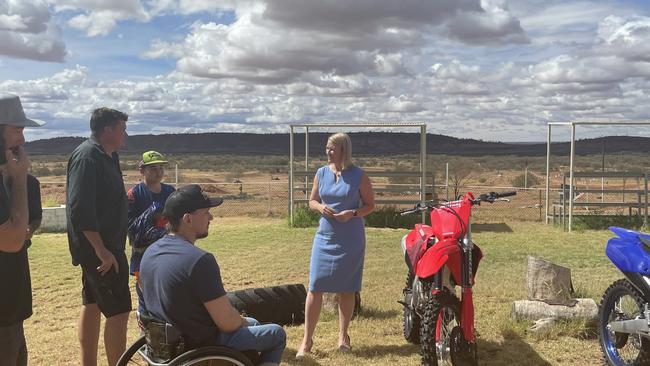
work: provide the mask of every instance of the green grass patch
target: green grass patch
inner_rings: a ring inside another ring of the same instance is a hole
[[[636,216],[614,215],[598,215],[595,214],[591,215],[573,215],[573,229],[578,230],[606,230],[611,226],[616,226],[634,229],[641,229],[643,226],[643,218]],[[557,225],[561,225],[561,221],[560,223]]]
[[[606,287],[621,276],[604,255],[605,242],[612,235],[606,231],[563,232],[559,229],[534,223],[503,223],[475,230],[474,238],[485,254],[478,270],[474,295],[480,364],[485,366],[538,365],[592,365],[600,363],[600,348],[583,324],[572,322],[561,323],[542,335],[534,335],[526,331],[531,323],[511,321],[510,316],[512,301],[526,298],[526,255],[535,255],[571,268],[574,285],[581,295],[599,300]],[[310,365],[355,365],[359,366],[420,365],[418,347],[407,343],[403,337],[400,298],[407,271],[398,241],[408,230],[366,228],[367,241],[362,296],[362,314],[352,322],[350,332],[353,348],[349,355],[336,352],[338,333],[338,314],[324,312],[318,325],[314,339],[314,355],[303,364]],[[197,245],[215,254],[227,290],[308,282],[310,252],[315,228],[288,228],[283,219],[235,218],[216,218],[211,225],[209,237],[198,241]],[[81,301],[80,268],[71,266],[65,234],[41,234],[35,236],[29,252],[33,286],[34,315],[24,323],[32,365],[58,365],[79,364],[79,348],[77,338],[77,322]],[[288,338],[283,364],[299,365],[293,358],[302,336],[303,326],[286,327]],[[133,315],[129,324],[128,342],[135,340],[139,333]],[[100,365],[106,365],[102,341],[100,336]]]
[[[60,205],[56,199],[57,198],[53,197],[47,196],[48,197],[44,197],[41,204],[42,204],[42,207],[59,207]]]

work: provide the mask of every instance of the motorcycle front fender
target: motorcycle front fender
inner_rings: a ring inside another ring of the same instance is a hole
[[[456,283],[461,283],[461,251],[456,239],[448,239],[437,243],[426,251],[418,261],[415,272],[418,277],[422,278],[426,278],[431,276],[438,272],[444,265],[447,265]]]

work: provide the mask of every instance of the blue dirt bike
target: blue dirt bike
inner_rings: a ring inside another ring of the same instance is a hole
[[[615,266],[624,274],[625,278],[618,280],[608,287],[603,296],[601,301],[598,320],[599,340],[606,364],[619,366],[626,365],[650,365],[650,235],[618,227],[609,227],[617,236],[609,240],[606,247],[606,254]]]

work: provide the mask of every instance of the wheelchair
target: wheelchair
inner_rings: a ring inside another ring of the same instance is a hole
[[[229,347],[221,346],[206,346],[195,348],[187,347],[185,339],[181,333],[170,324],[162,322],[145,314],[139,314],[138,322],[145,334],[138,339],[123,353],[116,366],[140,365],[157,366],[187,366],[191,365],[202,366],[254,366],[253,361],[257,361],[258,355],[256,351],[248,351],[242,352]]]

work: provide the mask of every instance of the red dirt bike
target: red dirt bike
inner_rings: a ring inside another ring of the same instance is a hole
[[[401,244],[409,271],[403,293],[403,301],[397,301],[403,305],[403,329],[406,340],[421,345],[422,366],[462,365],[472,366],[477,365],[476,333],[474,326],[474,307],[472,297],[472,287],[482,252],[471,240],[471,223],[470,219],[472,207],[483,202],[510,201],[502,197],[515,196],[516,192],[490,193],[480,195],[478,199],[468,192],[461,198],[455,201],[440,203],[426,201],[417,203],[414,208],[400,213],[406,215],[427,211],[430,215],[431,225],[417,224],[402,240]],[[456,286],[460,286],[460,301],[456,293]]]

